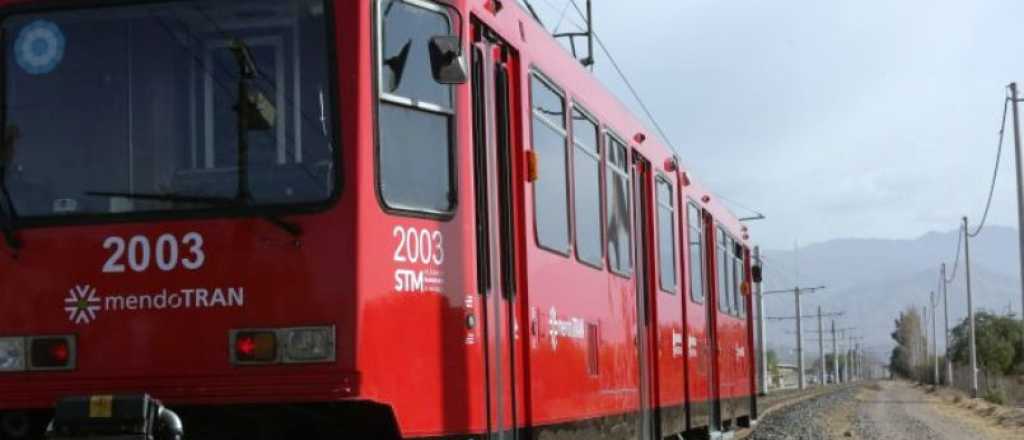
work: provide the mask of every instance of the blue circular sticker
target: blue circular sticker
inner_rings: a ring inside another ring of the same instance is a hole
[[[22,28],[15,42],[14,48],[16,60],[19,66],[28,73],[34,75],[40,75],[52,72],[60,63],[63,59],[66,41],[62,31],[55,23],[44,20],[37,20]]]

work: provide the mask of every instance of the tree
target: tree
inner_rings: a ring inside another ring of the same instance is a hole
[[[902,312],[895,322],[895,329],[891,336],[897,344],[890,357],[890,367],[895,374],[908,378],[923,378],[920,374],[923,366],[927,366],[926,357],[926,351],[927,344],[921,316],[915,308],[910,308]]]
[[[1021,321],[1009,316],[1001,316],[982,311],[975,315],[976,346],[978,365],[983,371],[1004,374],[1013,374],[1016,367],[1024,361],[1024,352],[1020,350],[1022,337]],[[952,329],[951,354],[951,359],[958,364],[969,364],[969,324],[966,319]]]
[[[768,350],[767,355],[767,361],[768,369],[770,373],[771,377],[778,377],[778,357],[777,353],[773,350]]]
[[[845,368],[847,360],[845,354],[841,353],[835,355],[831,353],[827,353],[825,357],[826,359],[826,369],[829,374],[832,374],[833,370],[836,365],[835,362],[838,357],[838,370],[840,377],[844,377],[846,373]],[[839,378],[835,378],[832,380],[839,380]]]

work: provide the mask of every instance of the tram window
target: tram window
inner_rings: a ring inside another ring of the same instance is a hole
[[[531,83],[533,114],[533,148],[538,160],[538,178],[534,185],[535,218],[538,244],[543,248],[568,256],[569,248],[568,184],[567,165],[567,136],[565,124],[565,103],[560,94],[537,76],[533,76]]]
[[[747,296],[750,292],[749,288],[750,284],[747,281],[747,277],[744,256],[745,252],[743,247],[737,243],[736,249],[737,255],[736,260],[737,264],[738,286],[740,286],[739,305],[740,316],[745,318],[747,314]],[[742,286],[747,286],[747,288],[743,290]]]
[[[434,9],[415,3],[398,0],[384,0],[380,6],[382,17],[382,40],[380,44],[380,87],[378,168],[380,192],[384,203],[392,209],[434,214],[448,213],[454,208],[456,191],[453,168],[452,129],[454,115],[451,86],[439,84],[432,78],[429,54],[429,41],[432,36],[450,34],[450,19],[442,9]]]
[[[675,294],[676,284],[675,233],[675,208],[673,196],[673,189],[671,183],[663,177],[659,176],[657,180],[657,206],[658,214],[657,219],[658,225],[659,275],[660,287],[667,292]]]
[[[718,306],[719,310],[723,313],[731,314],[732,302],[730,288],[730,275],[729,275],[731,259],[727,247],[727,237],[723,229],[717,228],[716,243],[717,265]]]
[[[84,8],[68,3],[30,13],[10,15],[3,22],[6,39],[4,82],[5,125],[13,139],[2,148],[12,209],[21,218],[80,216],[115,216],[176,211],[224,211],[249,212],[258,207],[327,202],[337,188],[332,108],[327,15],[323,0],[192,0],[173,2],[109,5],[103,8]],[[62,56],[43,56],[44,64],[31,69],[23,63],[18,37],[34,34],[38,43],[68,41]],[[261,111],[248,113],[249,128],[240,139],[237,108],[242,83],[250,99],[259,99]],[[248,64],[258,71],[257,77],[242,81],[233,48],[245,46]]]
[[[739,295],[739,304],[743,317],[746,317],[746,302],[753,294],[754,290],[754,286],[751,282],[750,274],[746,270],[746,263],[745,259],[746,251],[744,248],[739,258],[739,279],[740,285],[745,285],[746,289],[744,290],[743,295]]]
[[[607,138],[607,176],[606,180],[607,190],[607,221],[608,265],[612,271],[621,275],[630,275],[632,271],[631,230],[631,218],[630,214],[631,198],[630,180],[628,172],[628,156],[625,144],[609,134]]]
[[[600,146],[598,142],[598,126],[593,120],[575,108],[572,113],[574,149],[574,196],[576,245],[577,257],[580,261],[594,266],[602,267],[603,258],[601,203],[600,160]]]
[[[690,291],[691,299],[697,303],[703,303],[704,299],[705,275],[703,222],[700,209],[692,203],[688,205],[688,239],[689,257]]]
[[[730,267],[731,285],[733,304],[733,311],[736,316],[742,316],[741,299],[742,295],[740,291],[740,261],[737,254],[735,253],[738,247],[734,239],[730,237],[728,250],[730,258]]]

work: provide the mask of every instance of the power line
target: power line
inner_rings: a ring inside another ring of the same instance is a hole
[[[944,279],[945,284],[952,283],[956,278],[959,261],[962,250],[961,245],[965,234],[970,238],[977,237],[982,231],[986,223],[990,210],[1001,161],[1002,152],[1005,138],[1005,132],[1009,107],[1009,104],[1012,98],[1008,97],[1004,99],[1004,106],[1000,129],[997,147],[997,154],[993,174],[985,208],[982,219],[977,228],[973,233],[969,232],[965,226],[958,228],[956,251],[954,264],[948,280]]]
[[[679,153],[678,149],[671,140],[641,96],[601,38],[591,26],[587,31],[592,34],[600,49],[608,58],[615,71],[625,84],[629,91],[657,132],[673,151]],[[765,218],[764,214],[737,202],[718,195],[721,199],[757,215],[749,220],[760,220]],[[563,21],[567,21],[579,29],[584,30],[584,26],[565,16],[565,9],[562,9],[558,23],[555,28],[555,33]],[[587,21],[586,15],[575,0],[569,0],[565,6],[572,6],[582,20]],[[549,0],[543,0],[553,11],[559,11],[558,7]]]
[[[568,10],[571,5],[570,3],[566,2],[562,9],[557,23],[552,32],[552,34],[557,34],[561,26],[565,21],[568,18],[567,15]],[[579,26],[573,20],[569,20],[570,24],[576,25],[579,29]]]
[[[956,278],[957,271],[961,253],[962,253],[962,248],[961,246],[964,232],[964,228],[962,226],[958,228],[957,235],[956,256],[950,277],[948,280],[944,280],[947,284],[952,283]]]
[[[524,0],[523,4],[524,3],[528,11],[532,16],[542,27],[546,27],[543,22],[533,6],[529,0]],[[550,2],[546,0],[548,3],[550,6]]]
[[[1004,101],[1004,106],[1001,127],[999,131],[999,139],[997,149],[997,154],[989,193],[982,219],[974,233],[968,233],[970,238],[978,237],[985,225],[990,209],[1000,165],[1001,161],[1001,156],[1005,135],[1005,131],[1009,105],[1011,98],[1007,97]]]
[[[653,115],[653,114],[642,99],[633,85],[619,65],[598,34],[591,28],[590,31],[593,35],[598,45],[608,58],[613,67],[628,88],[630,92],[654,127],[662,138],[675,152],[679,152]],[[578,5],[575,0],[570,0],[570,2],[582,19],[586,20],[586,15]]]
[[[763,253],[761,256],[762,263],[762,267],[766,267],[768,271],[772,272],[776,276],[775,280],[769,277],[767,283],[770,286],[788,286],[797,284],[793,279],[793,278],[779,270],[777,266],[773,264],[771,259],[767,258]]]

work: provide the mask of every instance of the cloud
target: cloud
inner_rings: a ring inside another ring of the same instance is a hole
[[[692,0],[653,0],[637,2],[595,1],[596,28],[696,174],[719,194],[769,214],[769,220],[751,225],[754,238],[770,247],[786,247],[798,236],[803,243],[842,237],[916,237],[928,229],[954,229],[961,215],[980,216],[988,190],[1004,86],[1024,70],[1024,58],[1008,55],[1024,52],[1024,39],[1009,38],[1024,13],[1024,2],[1005,0],[976,2],[911,0],[895,2],[884,0],[826,2],[811,0],[773,2]],[[1013,169],[1001,175],[991,221],[1000,224],[1015,224]],[[633,102],[606,59],[598,56],[597,74],[625,103]]]

